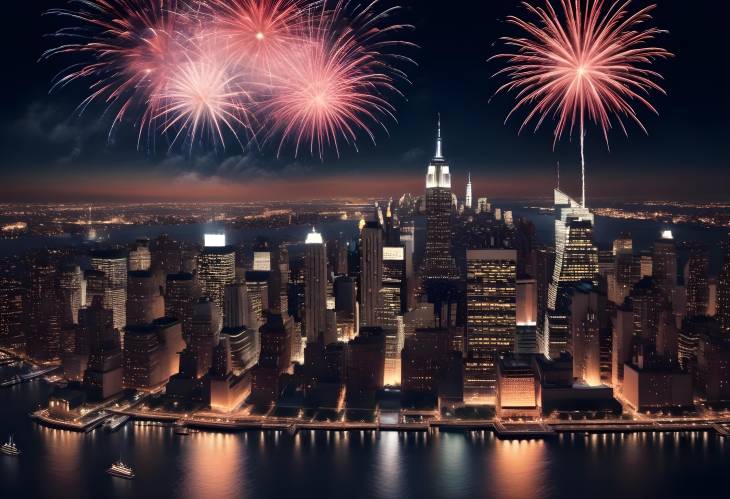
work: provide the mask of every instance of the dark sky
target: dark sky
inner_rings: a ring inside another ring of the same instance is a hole
[[[490,76],[499,66],[486,60],[499,49],[493,44],[502,35],[516,32],[504,22],[505,15],[525,13],[515,0],[453,1],[402,0],[399,20],[416,25],[411,39],[421,47],[409,53],[419,64],[408,72],[413,85],[403,87],[407,100],[396,101],[398,122],[389,124],[390,136],[378,132],[376,146],[361,138],[359,152],[347,149],[339,159],[331,150],[323,162],[285,152],[277,161],[271,148],[247,155],[235,146],[221,154],[197,152],[191,156],[162,146],[154,153],[137,151],[134,133],[123,127],[108,141],[108,120],[93,111],[77,119],[72,113],[79,100],[81,86],[48,95],[53,75],[62,68],[59,61],[37,63],[39,55],[54,42],[42,36],[58,27],[57,20],[40,15],[46,9],[65,5],[63,0],[15,0],[4,3],[3,50],[6,69],[1,83],[4,97],[0,112],[0,199],[15,200],[130,199],[208,199],[234,200],[342,195],[353,196],[420,192],[426,163],[432,154],[436,112],[442,112],[446,156],[452,165],[456,188],[461,191],[468,170],[475,179],[475,194],[496,198],[550,196],[556,161],[560,161],[563,186],[577,194],[579,157],[576,143],[565,140],[553,151],[549,127],[535,135],[529,131],[518,137],[519,121],[503,122],[512,100],[503,94],[490,100],[498,85]],[[595,128],[590,128],[587,145],[589,195],[595,198],[626,198],[727,199],[730,176],[727,75],[727,35],[730,6],[727,2],[686,2],[659,0],[655,24],[671,32],[658,40],[677,56],[656,66],[665,76],[668,96],[653,95],[660,117],[643,110],[639,113],[650,133],[649,137],[633,126],[627,139],[619,132],[612,133],[610,153]],[[635,0],[633,9],[647,3]]]

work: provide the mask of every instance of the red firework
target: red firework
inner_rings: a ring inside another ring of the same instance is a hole
[[[586,121],[590,120],[599,126],[608,145],[608,132],[616,121],[626,134],[625,119],[635,122],[642,130],[646,131],[634,107],[635,101],[656,112],[647,97],[652,90],[665,93],[657,81],[661,80],[661,74],[648,68],[657,58],[666,58],[672,56],[666,49],[649,45],[663,31],[646,25],[651,19],[652,5],[633,13],[629,12],[630,0],[618,0],[608,4],[602,0],[561,0],[562,11],[560,16],[548,0],[544,9],[522,2],[526,9],[537,18],[534,22],[511,16],[507,21],[525,31],[524,37],[505,37],[501,39],[515,51],[494,56],[507,61],[507,66],[495,75],[507,75],[510,81],[501,86],[498,91],[516,91],[516,103],[507,118],[523,108],[529,108],[520,130],[534,120],[536,131],[547,118],[555,117],[554,140],[556,144],[567,130],[571,136],[576,126],[580,131],[582,174],[583,179],[582,200],[585,207],[585,177],[584,138]]]

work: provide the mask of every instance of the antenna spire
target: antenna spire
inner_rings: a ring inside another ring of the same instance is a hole
[[[435,159],[443,159],[442,148],[441,126],[441,122],[440,113],[438,113],[437,137],[436,150]]]

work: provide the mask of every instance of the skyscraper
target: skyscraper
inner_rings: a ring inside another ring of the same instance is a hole
[[[191,324],[191,334],[188,343],[188,347],[191,351],[196,362],[197,368],[197,376],[200,377],[206,373],[212,364],[213,349],[218,343],[220,332],[222,328],[222,312],[207,296],[199,299],[195,306]]]
[[[104,301],[104,307],[113,311],[113,317],[114,327],[120,330],[126,325],[127,277],[127,256],[122,250],[98,250],[91,253],[91,266],[93,270],[103,272],[103,278],[102,282]]]
[[[473,206],[472,189],[472,185],[470,171],[468,175],[468,180],[466,188],[465,201],[465,207],[467,210],[471,210]]]
[[[164,294],[164,280],[161,272],[152,272],[148,270],[129,271],[128,277],[126,316],[126,325],[140,325],[152,323],[150,322],[165,315]]]
[[[235,278],[235,252],[233,248],[226,246],[225,235],[219,234],[205,234],[205,247],[198,257],[198,278],[203,296],[209,297],[216,306],[223,311],[224,291],[225,286],[233,282]]]
[[[23,298],[25,293],[22,285],[15,273],[16,268],[14,260],[9,259],[0,259],[0,346],[14,349],[20,352],[24,350],[25,344],[25,338],[23,328],[23,322],[28,319],[24,317],[23,308]]]
[[[652,274],[658,287],[662,290],[670,301],[673,301],[673,297],[677,281],[677,250],[671,230],[666,230],[662,232],[661,238],[654,243],[652,257]]]
[[[383,233],[381,225],[375,221],[369,221],[361,231],[360,244],[360,300],[361,310],[360,323],[364,326],[377,326],[377,314],[383,278]]]
[[[726,333],[730,334],[730,240],[725,240],[722,245],[723,253],[722,267],[719,275],[717,289],[717,316],[721,327]]]
[[[128,261],[128,265],[129,271],[145,271],[151,269],[151,253],[149,245],[149,239],[138,239],[135,243],[134,248],[129,252]]]
[[[91,398],[95,400],[103,400],[121,391],[123,378],[121,345],[120,344],[119,330],[114,323],[114,311],[104,306],[102,297],[96,296],[90,306],[81,310],[79,314],[79,323],[82,335],[84,335],[89,354],[87,366],[84,375],[84,383],[87,387]]]
[[[324,333],[326,328],[326,311],[327,267],[326,248],[321,234],[313,231],[307,237],[305,244],[304,287],[305,299],[304,320],[305,328],[304,333],[307,339],[307,343],[313,343],[318,341]]]
[[[51,360],[59,357],[61,353],[61,313],[57,282],[57,270],[55,265],[45,254],[32,261],[30,270],[26,312],[27,328],[26,340],[27,354],[32,358],[39,360]]]
[[[517,251],[511,250],[483,249],[485,250],[467,250],[467,314],[466,337],[466,368],[464,384],[465,396],[482,398],[494,396],[496,387],[496,362],[500,355],[513,350],[516,328],[516,269]]]
[[[687,315],[691,316],[706,315],[709,303],[709,288],[708,284],[709,262],[709,253],[706,247],[701,244],[693,244],[690,249],[690,252],[685,274],[685,283],[687,299]]]
[[[166,282],[164,303],[166,316],[176,318],[181,321],[183,335],[186,339],[189,338],[192,320],[195,304],[202,294],[196,278],[192,273],[176,273],[167,275]]]
[[[563,293],[568,286],[587,280],[597,285],[598,269],[598,251],[593,241],[593,232],[594,216],[589,210],[556,188],[554,192],[555,210],[555,249],[556,253],[553,277],[548,294],[548,310],[554,310],[559,295]]]
[[[406,287],[405,250],[403,246],[385,246],[383,250],[383,278],[377,310],[376,323],[384,329],[386,338],[385,383],[389,385],[399,384],[401,376],[401,353],[404,343],[404,326],[403,315],[406,309]]]
[[[83,273],[78,265],[74,264],[67,264],[62,266],[59,277],[59,282],[61,305],[61,313],[63,325],[78,324],[78,311],[85,303],[86,284]]]
[[[442,150],[441,128],[439,119],[435,156],[428,165],[426,180],[426,194],[425,198],[426,210],[426,245],[423,260],[423,279],[430,280],[454,279],[458,277],[455,261],[452,254],[451,230],[452,197],[450,168],[443,155]]]

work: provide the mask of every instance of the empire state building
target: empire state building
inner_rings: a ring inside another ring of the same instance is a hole
[[[449,165],[443,156],[442,149],[441,126],[439,117],[437,136],[436,152],[428,167],[426,179],[426,193],[425,197],[426,217],[426,231],[425,252],[423,262],[423,280],[442,280],[459,278],[452,252],[451,243],[451,219],[452,205],[451,178]]]

